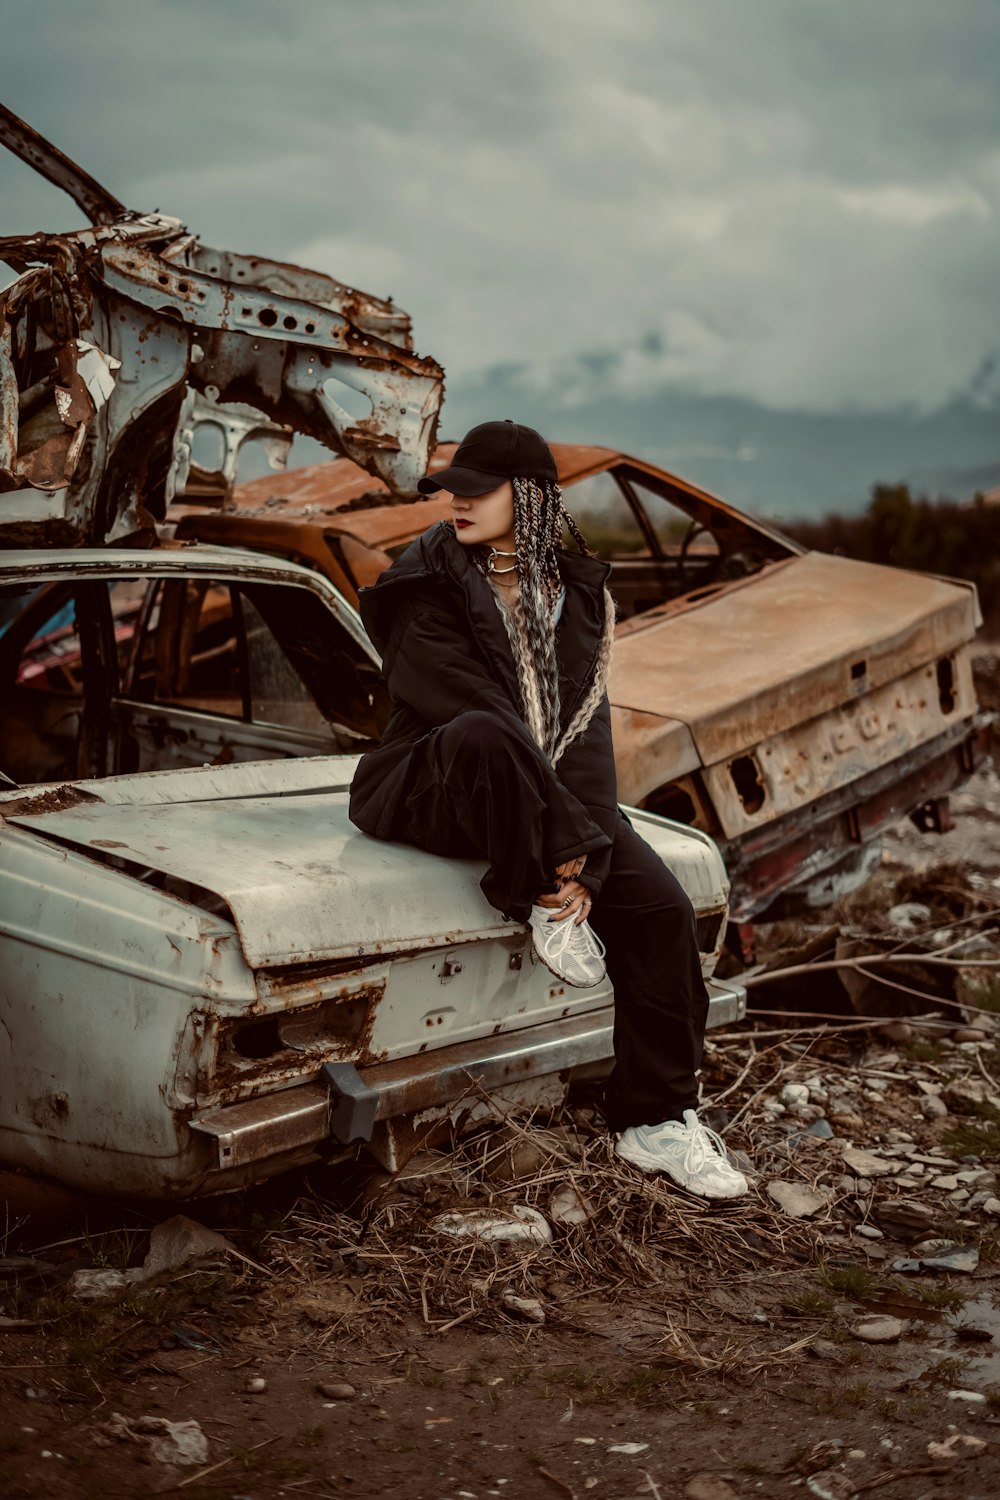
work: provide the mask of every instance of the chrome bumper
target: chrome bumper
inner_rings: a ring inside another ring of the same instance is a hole
[[[473,1088],[480,1094],[557,1074],[571,1075],[575,1069],[613,1058],[613,1008],[609,1007],[498,1036],[491,1036],[360,1069],[357,1075],[366,1092],[375,1094],[373,1118],[382,1122],[436,1109],[443,1112]],[[214,1141],[216,1169],[241,1167],[330,1141],[355,1139],[360,1132],[347,1128],[331,1134],[331,1114],[341,1103],[325,1083],[310,1081],[271,1094],[218,1109],[190,1122],[190,1128]],[[746,990],[737,983],[709,981],[709,1029],[740,1021],[746,1012]]]

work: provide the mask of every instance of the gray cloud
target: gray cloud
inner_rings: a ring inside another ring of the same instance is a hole
[[[7,0],[0,95],[131,204],[179,214],[207,241],[308,262],[399,301],[415,315],[419,347],[443,360],[454,384],[502,360],[534,365],[538,383],[589,402],[585,381],[612,378],[622,400],[652,385],[816,411],[944,404],[996,350],[1000,282],[1000,9],[993,0],[839,0],[708,0],[696,6],[676,0],[510,0],[487,6],[456,0],[212,0],[89,0],[86,8],[47,0]],[[0,159],[4,233],[75,223],[73,206],[14,162]]]

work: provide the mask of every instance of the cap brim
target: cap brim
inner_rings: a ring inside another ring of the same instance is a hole
[[[488,474],[469,468],[452,466],[426,476],[418,481],[417,488],[421,494],[430,495],[442,489],[465,498],[477,497],[488,493],[496,489],[505,482],[505,476]]]

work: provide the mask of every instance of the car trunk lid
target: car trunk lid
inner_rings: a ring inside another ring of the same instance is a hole
[[[687,724],[703,763],[708,766],[739,753],[765,739],[855,699],[922,664],[950,654],[974,637],[976,625],[975,591],[968,585],[819,553],[809,553],[774,566],[743,585],[663,618],[654,613],[631,620],[618,634],[609,692],[615,707],[657,714]]]
[[[479,888],[481,864],[468,860],[438,859],[408,847],[377,842],[357,832],[348,820],[348,791],[317,790],[304,783],[276,793],[223,796],[218,771],[204,799],[198,797],[198,770],[119,780],[123,783],[161,781],[158,800],[104,800],[110,784],[98,782],[0,801],[0,813],[11,823],[125,868],[159,872],[215,894],[231,911],[248,964],[257,968],[395,954],[512,931],[514,927],[487,904]],[[189,791],[182,801],[178,782]],[[268,762],[270,779],[278,768]]]

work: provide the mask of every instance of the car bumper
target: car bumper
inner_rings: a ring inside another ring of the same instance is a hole
[[[259,1163],[265,1176],[267,1164],[315,1154],[319,1147],[343,1145],[355,1138],[371,1139],[373,1124],[419,1115],[424,1119],[447,1116],[461,1100],[565,1075],[610,1060],[613,1055],[613,1006],[499,1036],[493,1036],[362,1069],[355,1075],[364,1097],[358,1109],[319,1080],[218,1109],[190,1121],[190,1129],[208,1140],[212,1158],[209,1169],[213,1174],[241,1173]],[[746,991],[738,983],[709,981],[709,1028],[742,1020],[746,1009]]]
[[[802,889],[883,831],[925,804],[942,797],[961,784],[989,757],[994,715],[981,713],[965,724],[802,809],[741,838],[719,843],[731,879],[730,920],[743,923],[762,916],[788,889]]]

